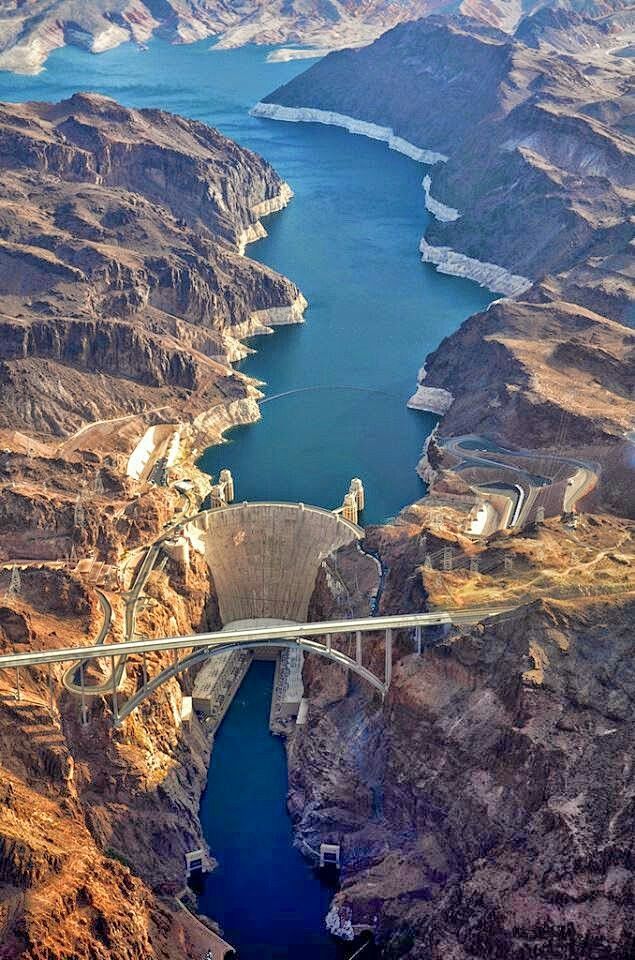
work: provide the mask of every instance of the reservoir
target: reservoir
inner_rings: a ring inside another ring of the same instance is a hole
[[[287,209],[265,221],[270,237],[247,249],[249,254],[295,280],[309,302],[305,325],[287,327],[251,343],[258,351],[243,362],[242,369],[266,383],[261,423],[233,430],[227,445],[206,451],[200,464],[213,474],[226,465],[234,474],[238,499],[298,500],[326,507],[339,506],[352,476],[362,478],[368,495],[364,522],[383,522],[426,492],[414,469],[424,441],[437,418],[405,408],[425,356],[468,315],[485,306],[492,296],[469,281],[443,276],[419,261],[418,242],[427,222],[421,180],[427,168],[377,143],[335,128],[252,119],[247,112],[255,102],[308,66],[307,62],[266,63],[266,47],[211,52],[209,40],[181,47],[154,40],[143,53],[130,44],[96,56],[69,47],[52,54],[43,73],[29,78],[0,73],[0,100],[59,100],[83,89],[110,95],[129,106],[162,108],[207,122],[264,156],[291,185],[296,195]],[[331,895],[292,845],[291,825],[285,809],[286,767],[283,743],[267,732],[272,673],[269,663],[254,663],[218,733],[200,816],[219,869],[207,879],[200,907],[218,920],[243,960],[330,960],[347,955],[326,935],[323,919]]]

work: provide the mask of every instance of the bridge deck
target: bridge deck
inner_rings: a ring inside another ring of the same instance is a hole
[[[512,607],[508,605],[496,609],[491,606],[459,610],[307,623],[214,632],[154,639],[134,640],[101,646],[73,647],[0,656],[0,670],[79,660],[126,656],[137,653],[148,653],[172,650],[191,650],[218,646],[226,648],[234,644],[258,643],[341,634],[379,632],[389,629],[408,629],[443,624],[458,624],[474,623],[509,611]]]

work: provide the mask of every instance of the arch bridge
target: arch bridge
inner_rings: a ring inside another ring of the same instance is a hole
[[[21,671],[48,667],[49,706],[53,707],[53,665],[79,663],[80,678],[79,697],[111,695],[114,721],[117,727],[151,695],[170,679],[213,656],[233,650],[290,647],[297,647],[306,652],[321,656],[349,670],[370,684],[384,697],[391,683],[393,633],[398,630],[408,630],[413,635],[416,651],[421,654],[423,629],[430,626],[469,624],[510,611],[510,607],[495,609],[491,607],[354,619],[261,626],[155,639],[139,639],[103,646],[73,647],[0,656],[0,671],[14,671],[16,680],[16,699],[21,697]],[[143,678],[140,688],[127,699],[121,701],[122,664],[132,655],[142,656]],[[364,663],[364,638],[384,636],[384,668],[381,676]],[[109,659],[111,664],[110,679],[106,685],[84,687],[83,674],[87,662]],[[174,662],[150,679],[147,670],[147,656],[166,651],[172,651]],[[355,653],[351,655],[337,646],[337,641],[343,639],[354,643]]]
[[[82,721],[86,722],[88,698],[111,696],[114,721],[118,725],[169,680],[218,655],[234,651],[293,648],[328,659],[366,681],[384,698],[391,684],[393,631],[411,630],[417,651],[421,651],[423,629],[433,626],[475,622],[493,614],[492,608],[309,622],[310,603],[320,569],[343,548],[358,563],[379,563],[359,548],[365,532],[354,522],[364,505],[363,484],[354,478],[342,506],[335,511],[299,503],[277,502],[247,502],[222,505],[182,519],[170,526],[147,550],[125,595],[124,643],[107,643],[113,617],[110,601],[104,592],[98,592],[104,620],[94,645],[0,656],[0,671],[14,671],[17,700],[23,696],[26,671],[40,683],[48,681],[48,699],[54,708],[55,664],[65,665],[60,679],[66,691],[80,699]],[[224,629],[213,632],[149,639],[137,634],[137,614],[149,577],[158,566],[170,560],[188,569],[193,551],[204,558]],[[173,661],[150,677],[148,657],[169,650]],[[111,673],[103,679],[85,676],[90,663],[109,664]],[[372,658],[364,655],[364,639],[383,637],[384,661],[375,641]],[[223,493],[233,497],[233,478],[224,470]],[[134,674],[128,668],[136,657]],[[137,689],[128,694],[133,681]]]

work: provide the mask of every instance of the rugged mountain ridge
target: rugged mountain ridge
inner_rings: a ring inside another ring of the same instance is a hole
[[[593,287],[601,286],[615,301],[610,316],[622,316],[634,291],[627,270],[620,267],[618,253],[627,258],[632,229],[630,223],[634,187],[632,173],[635,152],[630,119],[633,107],[632,60],[581,47],[569,57],[551,48],[534,49],[490,27],[462,18],[431,17],[397,27],[366,48],[332,54],[264,99],[256,112],[276,117],[276,104],[285,109],[284,119],[302,119],[308,109],[336,113],[385,128],[419,148],[444,155],[446,162],[436,162],[427,189],[428,206],[437,219],[427,227],[422,244],[423,257],[447,272],[471,275],[505,294],[522,292],[522,287],[493,281],[486,268],[491,263],[530,282],[551,273],[562,274],[584,263],[596,279],[582,302],[593,309]],[[614,262],[602,262],[609,250]]]
[[[191,419],[226,399],[250,397],[254,388],[228,364],[243,352],[237,339],[266,328],[266,323],[301,319],[303,303],[298,290],[287,280],[242,256],[246,242],[264,233],[257,216],[285,205],[292,193],[267,164],[202,124],[154,111],[132,111],[98,95],[78,94],[60,104],[4,105],[0,112],[0,168],[4,173],[0,197],[0,287],[2,322],[0,427],[10,428],[19,423],[40,435],[69,433],[88,419],[139,412],[148,407],[172,407],[177,390],[179,405]]]
[[[52,50],[70,44],[98,53],[130,40],[142,44],[155,35],[177,43],[188,43],[214,36],[219,47],[233,47],[253,43],[267,44],[286,43],[308,45],[320,49],[337,48],[369,42],[389,27],[404,19],[421,15],[442,5],[445,0],[368,0],[362,4],[352,0],[330,0],[323,4],[307,0],[251,0],[238,4],[215,0],[34,0],[27,11],[17,0],[0,0],[0,68],[24,72],[38,72]],[[303,56],[302,51],[290,49],[287,56]]]
[[[112,610],[111,638],[124,639],[126,596],[149,547],[178,516],[197,509],[210,488],[210,479],[195,468],[196,449],[220,441],[225,428],[258,419],[258,384],[233,370],[231,362],[245,353],[240,337],[270,330],[273,323],[301,321],[305,301],[292,282],[243,256],[246,244],[265,233],[259,218],[286,205],[292,192],[266,162],[207,127],[157,110],[134,111],[96,94],[79,94],[60,104],[1,105],[0,112],[0,647],[4,651],[80,645],[99,637],[107,608]],[[65,692],[61,668],[54,668],[52,700],[45,671],[25,671],[17,699],[12,677],[0,677],[0,957],[4,960],[96,960],[177,960],[225,953],[217,935],[174,900],[184,882],[184,853],[204,845],[197,814],[212,744],[196,717],[183,721],[184,687],[176,679],[120,730],[113,730],[111,709],[104,698],[90,698],[88,726],[83,723],[77,697]],[[147,635],[181,633],[219,625],[207,568],[197,554],[186,567],[166,557],[148,577],[136,617],[136,628]],[[141,664],[129,660],[124,687],[133,690],[141,681]],[[104,681],[103,664],[96,664],[86,682]],[[151,673],[168,665],[162,654],[147,664]]]
[[[309,0],[248,0],[239,4],[218,0],[31,0],[27,5],[19,0],[0,0],[0,68],[23,73],[39,72],[51,51],[70,44],[97,54],[128,41],[143,45],[154,35],[176,43],[188,43],[214,36],[219,48],[235,47],[247,44],[296,44],[276,53],[274,59],[312,56],[307,44],[318,56],[329,50],[366,44],[397,23],[441,11],[452,12],[456,10],[483,23],[511,33],[526,14],[552,5],[548,0],[409,0],[330,0],[320,3]],[[587,41],[601,42],[610,34],[633,26],[627,0],[609,0],[603,3],[595,0],[574,0],[566,6],[603,18],[594,33],[584,30]],[[548,17],[539,28],[544,39],[551,35]]]

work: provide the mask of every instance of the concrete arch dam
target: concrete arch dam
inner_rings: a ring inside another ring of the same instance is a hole
[[[179,553],[186,559],[191,548],[205,556],[218,600],[221,620],[224,626],[238,621],[277,620],[303,623],[307,621],[309,605],[322,561],[336,550],[364,538],[362,529],[341,516],[325,509],[293,503],[252,502],[238,504],[203,512],[182,527],[181,536],[166,547]]]

